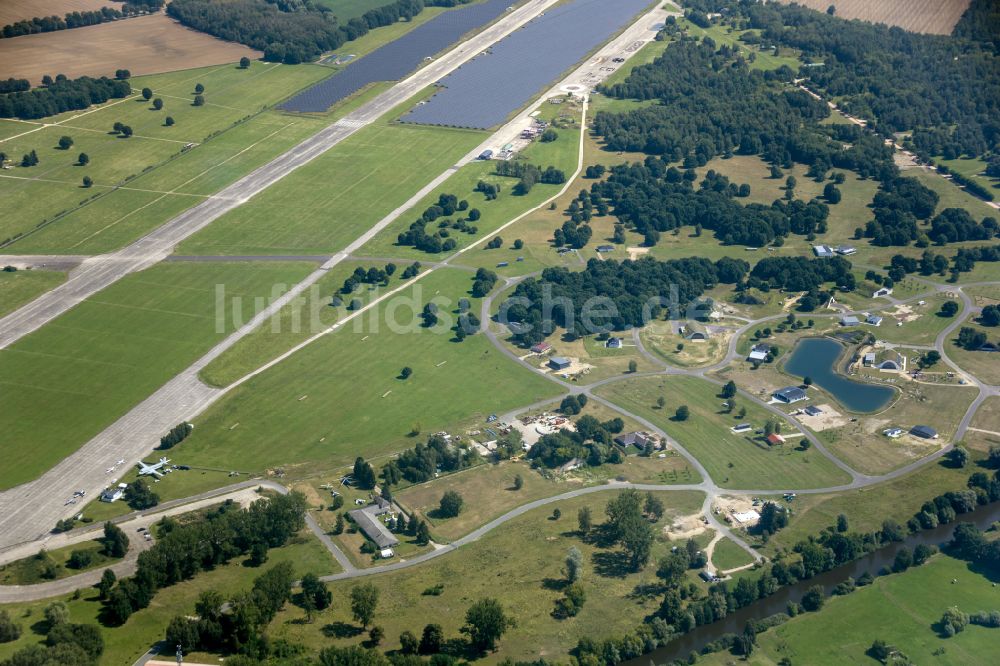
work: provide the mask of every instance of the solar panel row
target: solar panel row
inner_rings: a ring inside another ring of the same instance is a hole
[[[561,74],[583,59],[587,54],[629,23],[634,16],[650,5],[649,0],[576,0],[548,11],[496,44],[489,52],[478,56],[440,81],[443,87],[431,100],[407,113],[401,120],[415,123],[484,129],[499,125],[512,113],[526,104]]]
[[[487,0],[481,3],[445,12],[414,29],[398,39],[383,46],[348,66],[342,71],[295,96],[280,106],[284,110],[298,112],[323,112],[337,102],[351,95],[370,83],[397,80],[412,72],[424,59],[437,53],[454,43],[463,35],[496,20],[511,4],[513,0]]]

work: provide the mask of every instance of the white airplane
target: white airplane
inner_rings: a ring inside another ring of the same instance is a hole
[[[106,473],[112,473],[115,469],[115,467],[111,467],[107,469],[106,468]]]
[[[148,464],[141,461],[136,465],[138,466],[140,475],[151,475],[159,478],[164,476],[164,472],[160,470],[170,464],[170,460],[165,457],[161,457],[158,462],[154,464]]]
[[[119,459],[116,463],[116,465],[121,465],[125,464],[125,459]]]

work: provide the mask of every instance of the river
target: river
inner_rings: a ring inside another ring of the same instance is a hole
[[[828,594],[838,584],[850,577],[856,579],[867,572],[875,576],[883,568],[891,568],[897,552],[903,545],[912,549],[921,544],[939,546],[950,541],[955,525],[961,522],[970,522],[984,530],[1000,519],[1000,502],[995,502],[970,513],[959,516],[955,522],[909,536],[904,542],[890,544],[863,557],[806,580],[781,588],[773,595],[755,602],[730,614],[724,619],[711,624],[701,626],[650,653],[623,663],[627,666],[663,665],[675,660],[685,660],[692,651],[700,652],[703,647],[727,633],[742,633],[748,620],[759,620],[774,614],[785,612],[790,601],[800,602],[807,590],[814,585],[822,585]]]

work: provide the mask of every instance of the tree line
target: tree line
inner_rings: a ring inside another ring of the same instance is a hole
[[[131,91],[129,83],[124,80],[113,80],[105,77],[95,78],[85,76],[71,80],[59,74],[49,85],[41,88],[0,94],[0,118],[16,118],[24,120],[38,119],[68,111],[85,109],[91,105],[104,103],[111,99],[121,99],[127,97]]]
[[[24,19],[3,26],[0,30],[0,38],[9,38],[31,34],[57,31],[94,25],[157,11],[163,7],[165,0],[132,0],[123,3],[120,10],[109,6],[95,10],[67,12],[62,18],[57,16],[35,17],[28,19]]]
[[[231,0],[221,3],[204,0],[172,0],[167,9],[168,15],[185,25],[223,39],[241,43],[264,52],[264,60],[296,64],[314,59],[324,52],[340,48],[343,44],[361,37],[374,28],[391,25],[401,20],[409,20],[421,12],[425,6],[452,6],[465,3],[457,0],[399,0],[371,10],[341,25],[328,7],[312,0]]]

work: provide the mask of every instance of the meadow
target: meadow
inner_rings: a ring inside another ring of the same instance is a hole
[[[182,243],[178,249],[181,254],[221,255],[272,254],[323,254],[341,249],[405,201],[415,192],[483,140],[483,133],[459,130],[390,125],[381,121],[363,129],[306,165],[301,167],[235,210],[231,211]]]
[[[995,610],[998,606],[995,573],[984,573],[969,567],[967,563],[939,553],[922,566],[909,569],[904,573],[878,577],[873,584],[862,588],[847,596],[830,598],[819,612],[802,614],[780,626],[758,635],[758,645],[748,663],[763,666],[771,666],[783,659],[816,665],[877,663],[866,653],[875,639],[881,639],[903,652],[910,661],[893,663],[929,663],[960,666],[993,664],[998,640],[997,629],[970,625],[962,632],[951,638],[944,638],[935,628],[945,610],[954,605],[966,613]],[[736,658],[727,652],[701,656],[699,663],[717,666],[734,663]]]
[[[957,343],[958,331],[945,342],[945,350],[949,358],[963,368],[974,374],[980,380],[992,385],[1000,385],[1000,354],[993,352],[970,351],[960,347]],[[974,321],[968,320],[961,325],[986,334],[988,340],[997,343],[1000,338],[1000,331],[995,327],[982,326]]]
[[[161,264],[122,279],[0,353],[0,428],[6,434],[0,447],[5,463],[0,471],[0,487],[7,488],[34,478],[67,456],[203,354],[235,328],[231,317],[220,323],[216,319],[216,285],[224,285],[228,297],[242,298],[244,316],[249,316],[255,298],[269,298],[275,285],[288,285],[299,281],[312,269],[309,264],[276,262],[257,265],[249,271],[246,264],[236,263]]]
[[[0,140],[0,149],[19,165],[5,171],[0,181],[0,195],[6,200],[9,213],[0,225],[0,239],[15,238],[78,208],[95,196],[118,194],[107,190],[123,185],[146,191],[146,200],[128,198],[118,207],[122,215],[166,194],[163,182],[138,183],[135,177],[162,164],[171,165],[182,153],[202,151],[201,143],[251,117],[294,92],[330,74],[326,68],[308,65],[292,66],[256,62],[247,71],[231,65],[132,78],[133,96],[76,112],[67,112],[38,122],[18,123],[21,132],[12,135],[5,125],[6,138]],[[157,111],[138,92],[148,86],[163,102],[163,110]],[[61,244],[50,238],[47,251],[81,253],[81,248]],[[40,164],[32,167],[19,167],[21,155],[36,150]],[[116,135],[111,128],[117,121],[132,128],[134,134],[127,139]],[[255,142],[253,134],[237,136],[239,148],[228,152],[227,157]],[[195,84],[204,85],[204,106],[193,106]],[[175,173],[186,176],[175,181],[174,188],[200,172],[184,169]],[[66,151],[57,146],[61,136],[69,136],[74,144]],[[198,201],[197,197],[177,196],[185,209]],[[85,152],[91,160],[84,166],[78,165],[77,156]],[[91,189],[81,187],[85,175],[94,181]],[[208,166],[219,163],[218,153],[208,151],[214,159]],[[173,117],[175,124],[167,127],[165,117]],[[210,195],[215,189],[198,193]],[[285,118],[283,126],[293,121]]]
[[[298,462],[331,467],[348,463],[358,455],[368,458],[409,447],[443,427],[497,413],[557,395],[559,390],[547,381],[524,370],[498,353],[481,334],[457,343],[448,328],[454,324],[454,310],[460,297],[470,298],[472,311],[478,311],[478,303],[468,295],[473,280],[467,271],[440,270],[335,332],[323,337],[232,391],[197,420],[195,432],[175,452],[178,461],[197,466],[229,467],[236,463],[250,471],[280,466],[290,471]],[[433,298],[440,303],[441,322],[432,329],[422,328],[417,318],[422,307]],[[404,380],[399,377],[402,367],[412,367],[412,376]]]
[[[66,273],[57,271],[24,271],[8,272],[0,270],[0,317],[4,316],[65,281]]]
[[[745,418],[737,420],[734,415],[719,414],[722,399],[717,397],[720,387],[699,379],[684,377],[650,377],[628,380],[600,388],[596,393],[612,402],[649,420],[664,430],[702,463],[714,481],[722,487],[750,489],[767,488],[811,488],[833,486],[848,482],[848,476],[814,448],[804,451],[799,450],[797,437],[792,436],[784,447],[768,449],[766,445],[731,432],[730,428],[738,422],[748,422],[758,429],[773,415],[748,400],[737,398],[737,404],[748,409]],[[685,422],[672,419],[676,409],[682,405],[689,406],[690,416]],[[656,397],[666,398],[666,405],[661,409],[656,406]],[[790,433],[788,423],[782,432]]]
[[[217,590],[227,598],[251,588],[253,579],[278,563],[288,561],[293,563],[297,577],[309,572],[321,575],[337,572],[339,567],[330,554],[309,531],[305,530],[290,540],[289,545],[269,550],[267,564],[259,568],[248,566],[240,557],[209,572],[199,573],[195,578],[158,591],[151,606],[134,613],[122,627],[105,627],[97,622],[103,606],[94,590],[86,590],[76,599],[72,594],[61,598],[70,609],[70,622],[98,625],[105,643],[101,664],[131,664],[163,637],[167,626],[175,615],[193,615],[198,596],[204,590]],[[44,608],[52,599],[42,601],[3,605],[0,609],[6,610],[24,629],[19,640],[0,644],[0,659],[5,659],[18,650],[29,645],[43,643],[47,626],[44,620]]]
[[[627,631],[659,605],[658,597],[634,593],[657,580],[652,563],[639,573],[621,573],[617,549],[598,548],[578,536],[576,516],[580,508],[589,506],[596,525],[604,521],[604,509],[614,492],[601,492],[536,509],[506,524],[457,552],[398,573],[380,574],[367,579],[381,591],[374,622],[386,630],[382,650],[399,649],[398,635],[406,629],[419,635],[425,623],[441,623],[446,639],[458,638],[466,607],[483,597],[495,597],[518,622],[500,641],[498,651],[488,656],[490,662],[507,659],[563,658],[583,636],[598,638]],[[349,590],[357,583],[345,581],[331,584],[333,607],[319,614],[313,624],[301,624],[302,610],[288,606],[270,625],[272,638],[282,638],[315,649],[332,644],[359,644],[368,634],[353,634],[349,608]],[[581,549],[585,562],[582,580],[588,599],[578,616],[560,621],[552,616],[555,600],[562,596],[564,559],[571,545]],[[695,492],[657,492],[666,509],[666,516],[656,527],[661,528],[675,516],[699,511],[703,495]],[[669,545],[661,536],[654,545],[651,563],[668,552]],[[440,595],[422,593],[438,585],[443,587]],[[553,508],[560,508],[561,519],[552,520]]]

